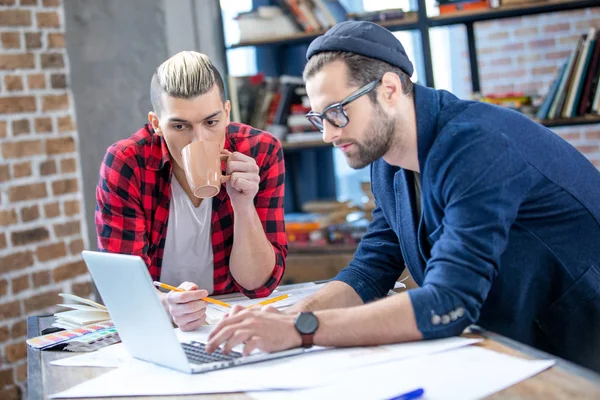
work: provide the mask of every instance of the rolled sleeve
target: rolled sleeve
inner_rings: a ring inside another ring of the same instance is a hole
[[[381,208],[377,206],[373,212],[373,220],[370,224],[367,232],[362,238],[354,257],[349,266],[342,270],[333,280],[345,282],[353,288],[365,303],[386,296],[404,269],[404,264],[399,245],[397,236],[386,220]]]

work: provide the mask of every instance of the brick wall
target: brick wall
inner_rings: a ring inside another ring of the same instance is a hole
[[[514,18],[478,23],[475,30],[478,50],[481,91],[485,93],[513,91],[522,91],[526,93],[545,95],[554,79],[558,70],[574,49],[579,35],[587,33],[590,27],[600,28],[600,6],[595,8]],[[554,131],[573,144],[600,169],[600,124],[593,125],[553,128]],[[465,81],[470,82],[469,68],[466,68]]]
[[[85,297],[91,294],[90,279],[79,253],[88,243],[83,233],[82,198],[82,187],[72,95],[69,86],[68,58],[65,48],[63,8],[60,0],[0,0],[0,289],[0,398],[18,398],[24,392],[26,379],[26,315],[54,312],[59,292],[71,292]]]

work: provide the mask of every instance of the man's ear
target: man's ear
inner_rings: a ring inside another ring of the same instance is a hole
[[[155,112],[152,111],[148,113],[148,120],[157,135],[162,136],[162,132],[159,126],[159,121],[158,117]]]
[[[398,75],[394,73],[390,72],[386,72],[383,76],[381,82],[383,101],[391,105],[395,104],[398,100],[398,98],[402,93],[402,84]]]
[[[231,102],[228,100],[226,100],[224,104],[225,114],[225,121],[228,126],[231,121]]]

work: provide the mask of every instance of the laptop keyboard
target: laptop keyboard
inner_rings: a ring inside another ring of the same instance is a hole
[[[222,361],[229,361],[233,360],[242,356],[242,354],[238,352],[232,351],[227,355],[222,353],[220,349],[215,350],[211,355],[206,352],[205,344],[196,341],[192,341],[188,343],[182,343],[183,348],[186,355],[189,361],[196,364],[201,364]]]

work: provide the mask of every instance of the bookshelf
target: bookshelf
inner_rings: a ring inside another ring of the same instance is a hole
[[[379,23],[393,31],[419,30],[421,34],[421,42],[426,84],[431,87],[435,86],[433,72],[429,32],[430,28],[463,24],[466,29],[469,54],[469,60],[473,92],[480,92],[480,82],[474,28],[474,24],[478,22],[555,12],[573,10],[599,6],[600,2],[596,0],[548,0],[520,5],[509,5],[491,9],[471,11],[463,11],[448,15],[435,16],[431,17],[427,15],[425,0],[417,0],[418,11],[407,12],[403,19],[390,20]],[[271,38],[260,40],[241,42],[227,48],[231,49],[252,46],[258,47],[271,46],[284,46],[309,43],[324,32],[312,32]],[[537,121],[549,127],[592,124],[600,123],[600,119],[592,116],[563,120]],[[288,149],[297,149],[300,147],[295,144]],[[313,144],[306,147],[314,147]]]
[[[600,0],[553,0],[516,6],[505,6],[493,9],[459,12],[450,15],[432,16],[427,15],[425,0],[413,0],[418,6],[417,11],[406,12],[405,18],[385,21],[379,24],[393,31],[419,31],[421,39],[420,50],[423,62],[424,83],[435,88],[429,32],[431,28],[456,25],[465,25],[472,87],[474,93],[480,91],[479,69],[474,25],[478,22],[555,12],[573,10],[600,6]],[[282,141],[286,162],[286,213],[288,203],[293,203],[292,212],[301,212],[298,206],[305,200],[311,200],[328,198],[320,192],[325,185],[335,191],[336,182],[333,173],[332,145],[319,140],[309,140],[304,142],[290,142]],[[317,245],[298,245],[290,242],[286,270],[283,279],[283,283],[295,283],[332,278],[352,260],[357,245],[341,244]],[[225,48],[224,51],[248,47],[256,47],[257,61],[265,63],[278,63],[274,70],[284,74],[290,73],[281,65],[297,63],[301,72],[304,60],[296,49],[308,44],[323,32],[324,31],[265,38],[260,40],[243,41]],[[587,115],[582,117],[536,121],[548,127],[600,124],[600,116]],[[275,1],[253,0],[254,6],[277,3]],[[306,185],[310,186],[311,180],[318,180],[319,188],[311,187],[306,191]]]
[[[533,15],[552,12],[565,11],[600,6],[598,0],[549,0],[544,2],[505,6],[493,9],[458,12],[452,15],[446,15],[430,17],[425,14],[425,21],[428,27],[436,27],[480,22],[491,20]],[[300,33],[292,35],[276,37],[260,40],[242,42],[229,46],[228,49],[252,46],[258,46],[276,44],[280,45],[309,42],[325,32],[321,31],[316,33]],[[388,29],[396,31],[417,29],[420,17],[418,12],[407,12],[405,18],[385,21],[378,23]]]
[[[420,74],[423,83],[431,87],[435,87],[429,29],[445,26],[463,25],[465,29],[472,89],[475,94],[481,90],[475,31],[475,24],[479,22],[556,12],[574,10],[600,6],[599,0],[549,0],[475,11],[464,11],[436,16],[429,16],[425,0],[414,0],[415,10],[406,12],[404,18],[383,21],[379,24],[393,31],[411,31],[420,33],[420,44],[416,45],[422,61],[422,68]],[[303,49],[324,31],[280,36],[275,36],[258,40],[244,41],[225,47],[224,51],[254,46],[259,71],[265,71],[273,76],[293,74],[300,75],[305,62]],[[288,164],[307,181],[315,178],[305,171],[317,171],[319,181],[330,188],[329,197],[335,190],[335,176],[331,175],[333,170],[333,159],[330,154],[332,145],[308,138],[306,142],[281,142],[286,155],[286,169]],[[600,116],[588,114],[582,117],[536,121],[548,127],[555,127],[600,124]],[[293,203],[299,205],[303,199],[302,195],[309,192],[308,199],[315,193],[319,193],[316,198],[327,198],[321,188],[307,191],[296,182],[295,178],[285,184],[290,188],[289,198],[296,198]],[[253,0],[253,6],[276,5],[276,0]],[[286,200],[288,195],[286,188]]]
[[[552,12],[565,11],[598,6],[599,2],[596,0],[549,0],[536,3],[530,3],[522,5],[513,5],[503,6],[494,9],[471,11],[466,11],[447,16],[447,15],[432,17],[428,18],[429,25],[432,27],[444,26],[457,24],[472,23],[490,20],[509,18],[520,16],[526,16]]]
[[[590,115],[586,115],[581,117],[567,118],[547,120],[541,120],[533,119],[537,122],[547,127],[574,126],[579,125],[600,124],[600,116]]]

